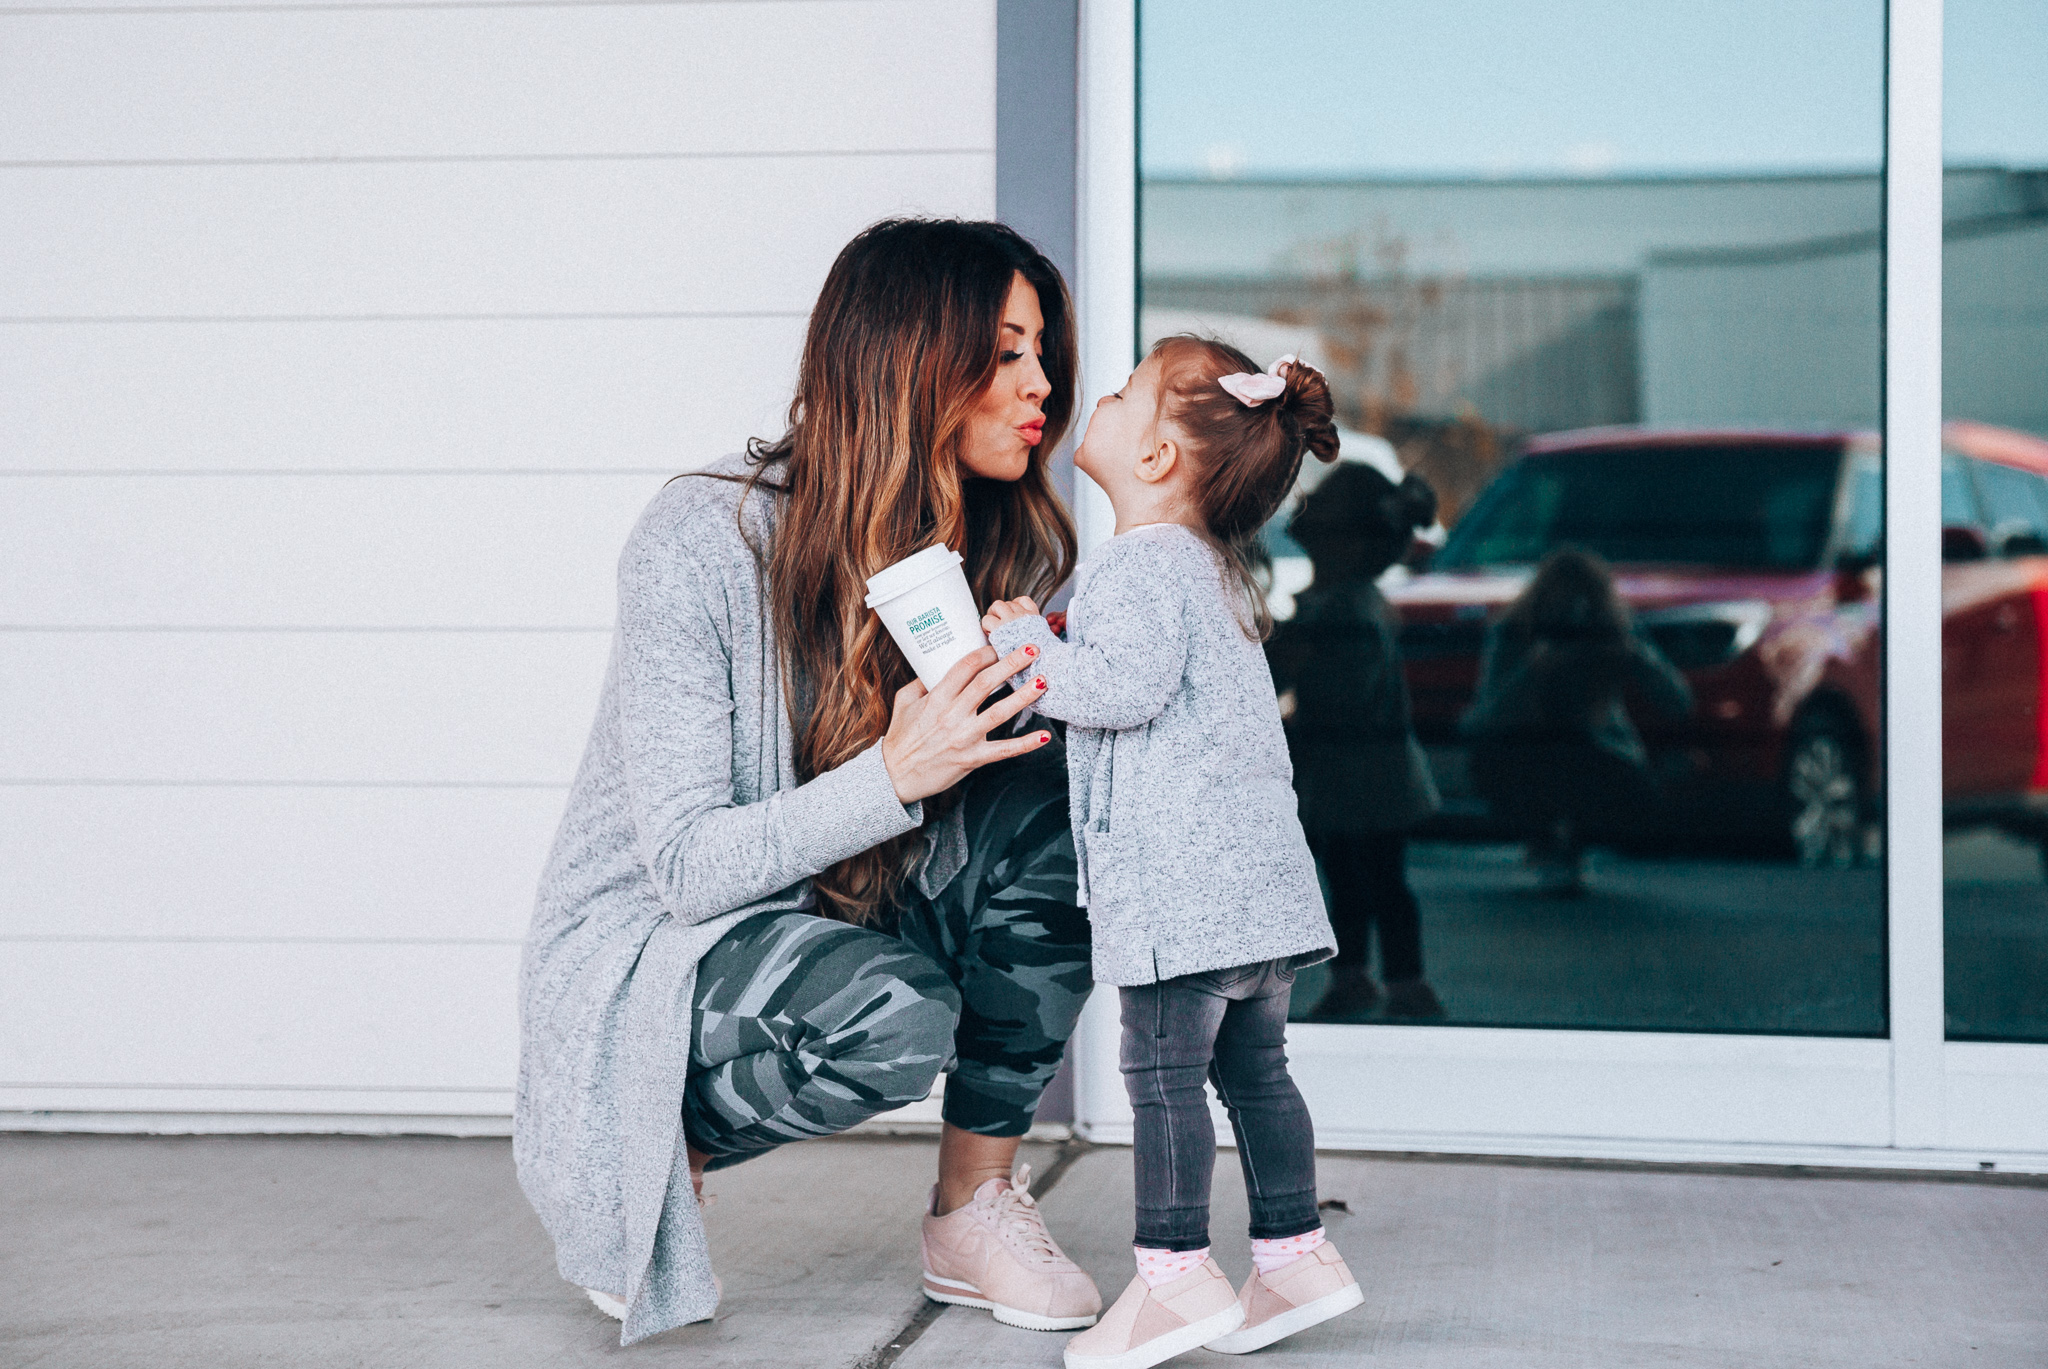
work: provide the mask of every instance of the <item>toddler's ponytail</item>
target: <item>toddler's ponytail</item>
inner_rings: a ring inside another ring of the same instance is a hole
[[[1312,454],[1325,464],[1337,461],[1339,451],[1339,439],[1334,420],[1334,407],[1326,378],[1320,371],[1295,358],[1278,364],[1285,387],[1275,402],[1275,412],[1292,432],[1306,454]]]
[[[1284,358],[1265,374],[1238,348],[1216,340],[1184,335],[1164,339],[1152,350],[1162,363],[1161,414],[1181,431],[1194,478],[1192,488],[1205,533],[1223,556],[1228,577],[1242,595],[1248,614],[1247,635],[1259,641],[1271,633],[1271,615],[1253,569],[1260,558],[1256,536],[1291,491],[1305,455],[1311,452],[1324,463],[1336,461],[1339,444],[1329,386],[1321,372],[1296,358]]]

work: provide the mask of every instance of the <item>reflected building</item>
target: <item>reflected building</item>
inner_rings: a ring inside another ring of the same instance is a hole
[[[1230,331],[1250,321],[1290,327],[1348,383],[1349,421],[1372,430],[1472,413],[1503,437],[1613,424],[1868,428],[1879,426],[1882,177],[1861,172],[1826,175],[1233,182],[1151,179],[1143,187],[1145,330],[1149,337],[1195,325]],[[1946,379],[1950,414],[2048,435],[2048,357],[2018,344],[2048,308],[2048,170],[1952,169],[1947,177]]]

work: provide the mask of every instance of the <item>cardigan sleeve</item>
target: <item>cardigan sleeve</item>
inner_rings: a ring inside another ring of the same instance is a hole
[[[725,598],[722,585],[691,561],[682,527],[650,517],[636,529],[621,558],[614,666],[626,794],[642,859],[664,908],[682,924],[701,922],[775,894],[836,863],[919,826],[922,806],[898,801],[878,742],[835,769],[749,804],[734,803],[732,725],[735,708],[726,639],[718,627]]]
[[[1032,705],[1044,715],[1082,727],[1115,730],[1139,727],[1159,716],[1180,686],[1190,650],[1182,590],[1183,570],[1135,543],[1110,549],[1088,577],[1079,618],[1081,639],[1071,643],[1054,635],[1042,614],[1001,622],[989,637],[996,652],[1006,655],[1029,642],[1040,652],[1032,668],[1014,678],[1018,685],[1038,674],[1047,680],[1047,692]]]

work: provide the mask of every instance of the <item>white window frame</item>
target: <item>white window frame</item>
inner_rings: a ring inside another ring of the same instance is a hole
[[[1888,509],[1886,735],[1890,1037],[1869,1039],[1435,1027],[1295,1025],[1288,1035],[1296,1077],[1311,1103],[1321,1146],[1374,1150],[1553,1155],[1653,1160],[2048,1171],[2048,1045],[1953,1043],[1944,1040],[1940,660],[1939,466],[1942,248],[1942,0],[1891,0],[1888,33],[1885,350]],[[1078,242],[1084,397],[1118,389],[1134,357],[1137,298],[1136,0],[1082,0],[1080,15]],[[1093,1141],[1128,1143],[1132,1118],[1117,1069],[1116,996],[1094,994],[1077,1037],[1077,1128]],[[1077,511],[1084,548],[1101,542],[1113,526],[1105,498],[1082,476]]]

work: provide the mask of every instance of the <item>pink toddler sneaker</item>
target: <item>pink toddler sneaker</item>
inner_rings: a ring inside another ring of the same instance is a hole
[[[1029,1165],[1019,1166],[1013,1180],[993,1179],[982,1183],[969,1203],[945,1216],[935,1215],[937,1189],[923,1221],[923,1292],[932,1301],[990,1310],[998,1322],[1031,1330],[1067,1330],[1094,1325],[1101,1308],[1101,1297],[1091,1278],[1068,1258],[1051,1236],[1028,1190]]]
[[[1190,1272],[1155,1289],[1137,1276],[1095,1327],[1069,1340],[1064,1359],[1066,1369],[1144,1369],[1211,1342],[1240,1325],[1245,1312],[1219,1266],[1210,1258]]]
[[[1327,1242],[1268,1275],[1254,1271],[1238,1296],[1243,1313],[1242,1326],[1205,1343],[1208,1349],[1228,1354],[1241,1354],[1253,1351],[1352,1309],[1363,1302],[1363,1293],[1335,1246]]]

